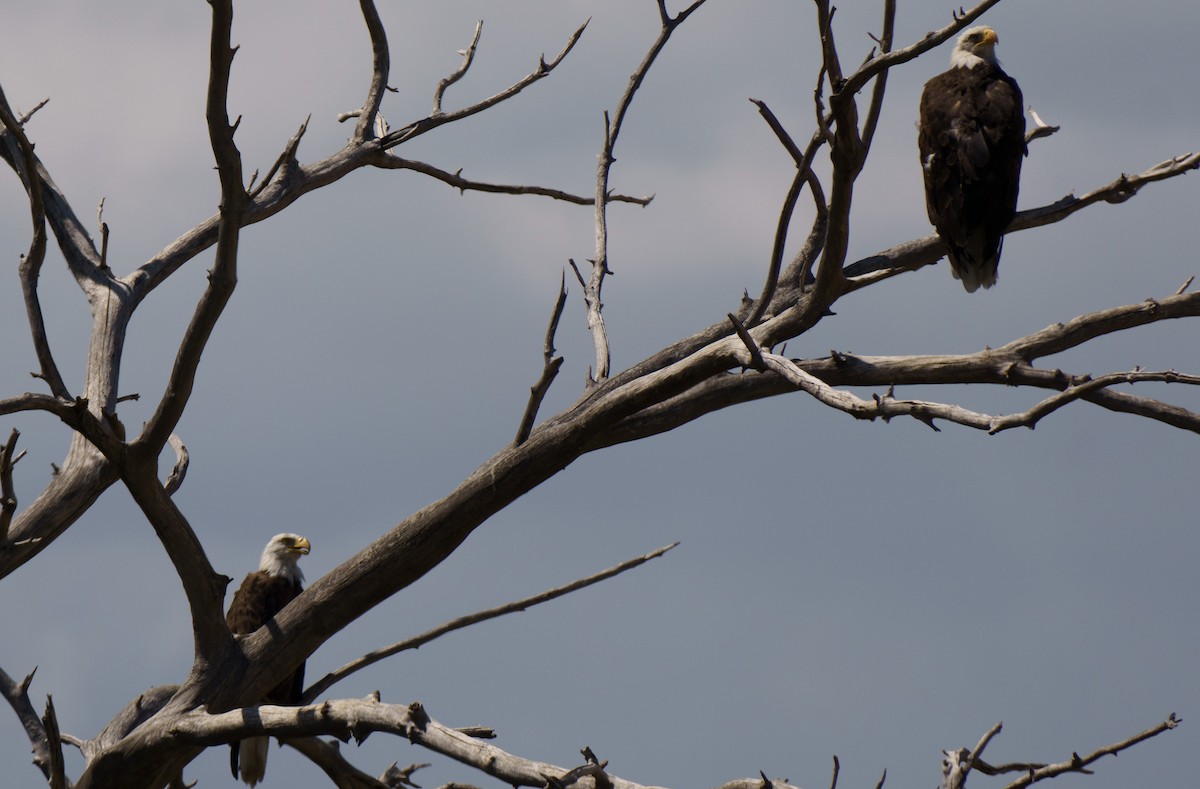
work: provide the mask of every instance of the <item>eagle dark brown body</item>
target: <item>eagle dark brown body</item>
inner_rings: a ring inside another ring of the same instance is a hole
[[[226,623],[232,633],[238,635],[254,633],[302,592],[303,575],[297,564],[300,557],[309,553],[311,546],[306,538],[290,533],[274,535],[264,548],[258,570],[248,574],[234,595],[226,617]],[[269,748],[269,737],[253,737],[231,744],[230,764],[233,775],[253,787],[264,778]],[[304,685],[304,663],[261,699],[261,703],[281,705],[301,704]]]
[[[963,35],[952,57],[952,68],[928,81],[921,96],[918,140],[929,218],[947,247],[953,272],[969,292],[994,286],[1005,230],[1015,216],[1022,160],[1026,153],[1023,96],[1017,83],[1001,69],[992,52],[997,36],[988,28],[974,28]]]

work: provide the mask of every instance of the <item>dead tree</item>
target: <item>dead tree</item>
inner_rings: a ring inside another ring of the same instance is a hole
[[[21,458],[15,431],[0,453],[0,579],[25,565],[70,530],[108,487],[124,485],[151,525],[180,578],[190,610],[195,660],[188,677],[133,699],[95,738],[60,734],[51,702],[39,716],[29,697],[29,683],[0,674],[0,687],[30,736],[35,760],[52,787],[181,786],[185,768],[203,749],[257,734],[279,736],[310,758],[340,786],[399,786],[412,772],[392,768],[376,778],[361,772],[319,736],[359,740],[373,732],[389,732],[515,786],[637,787],[587,750],[575,768],[547,764],[502,751],[486,742],[487,730],[458,730],[434,721],[421,705],[326,697],[335,683],[360,667],[413,645],[403,641],[338,670],[309,687],[304,708],[256,706],[253,701],[354,620],[435,568],[487,519],[585,454],[671,430],[704,415],[752,400],[788,394],[808,397],[860,421],[912,417],[936,429],[939,422],[995,433],[1036,423],[1083,402],[1200,433],[1200,413],[1117,387],[1136,382],[1200,383],[1200,376],[1169,369],[1071,372],[1039,365],[1038,360],[1135,327],[1200,315],[1200,293],[1178,292],[1085,314],[974,354],[865,356],[842,351],[806,359],[786,356],[780,346],[819,325],[842,297],[937,263],[945,251],[935,235],[906,240],[860,261],[848,258],[855,184],[871,150],[889,74],[953,37],[1000,1],[983,1],[915,42],[894,46],[895,1],[886,0],[877,46],[857,69],[844,67],[833,33],[833,7],[817,0],[815,28],[823,60],[813,95],[814,130],[798,141],[764,102],[755,102],[795,173],[780,207],[775,240],[761,290],[700,329],[623,370],[613,371],[602,294],[608,266],[608,212],[615,203],[647,204],[650,199],[619,194],[609,185],[619,141],[640,86],[680,28],[705,2],[698,0],[673,13],[659,0],[660,30],[611,113],[606,114],[594,192],[579,196],[557,188],[481,182],[402,155],[408,142],[508,101],[553,73],[585,34],[584,24],[558,52],[494,95],[460,109],[444,109],[445,91],[469,71],[479,40],[478,28],[459,69],[437,84],[431,113],[392,128],[381,115],[391,71],[388,39],[373,0],[359,0],[374,58],[364,102],[342,118],[354,127],[344,148],[306,165],[298,157],[306,121],[263,175],[247,176],[227,105],[234,55],[231,0],[213,0],[206,119],[220,190],[219,210],[131,271],[121,274],[108,260],[108,229],[101,219],[98,244],[34,149],[33,112],[19,116],[0,93],[0,153],[25,188],[33,234],[18,272],[37,360],[37,391],[3,393],[0,414],[39,413],[55,417],[73,433],[72,444],[55,477],[24,509],[18,509],[11,468]],[[565,288],[553,307],[544,343],[544,365],[512,440],[445,496],[412,513],[313,584],[266,629],[235,639],[222,619],[228,579],[210,564],[201,539],[172,497],[187,473],[188,453],[175,433],[193,392],[201,357],[237,284],[241,233],[248,225],[269,220],[303,196],[366,168],[417,171],[458,190],[537,195],[593,207],[596,247],[587,265],[570,264],[581,287],[595,356],[584,390],[572,406],[542,419],[539,409],[562,364],[554,340],[565,311]],[[211,269],[151,418],[141,427],[122,424],[120,375],[127,328],[139,305],[174,274],[212,256]],[[83,388],[68,387],[47,334],[38,283],[49,243],[48,229],[90,306],[92,323]],[[1019,212],[1009,233],[1060,222],[1100,202],[1122,203],[1146,186],[1200,167],[1200,154],[1187,154],[1057,202]],[[980,758],[993,730],[972,750],[946,753],[944,786],[961,787],[969,771],[1018,773],[1012,787],[1087,768],[1096,760],[1176,726],[1174,715],[1141,735],[1059,763],[992,767]],[[901,398],[895,387],[966,384],[1014,387],[1035,394],[1026,409],[1004,416],[975,412],[955,402]],[[812,201],[812,224],[800,245],[788,237],[804,194]],[[63,743],[80,748],[87,766],[72,782],[63,768]],[[535,603],[540,597],[447,625],[449,629]],[[760,776],[724,786],[785,787],[788,783]],[[158,458],[169,445],[178,459],[164,481]],[[853,393],[853,386],[876,389],[870,398]]]

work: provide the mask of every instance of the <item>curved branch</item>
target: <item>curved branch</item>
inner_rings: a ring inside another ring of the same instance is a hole
[[[442,113],[442,101],[445,91],[451,86],[463,78],[472,65],[481,35],[483,20],[479,20],[476,25],[472,40],[466,49],[459,52],[463,55],[463,60],[459,67],[449,75],[438,82],[435,89],[433,101],[433,115],[438,115]]]
[[[20,266],[20,277],[31,334],[40,370],[40,376],[47,384],[55,397],[68,398],[69,394],[50,349],[44,318],[38,294],[37,285],[46,250],[46,212],[41,180],[38,176],[38,162],[31,144],[20,122],[15,116],[2,89],[0,89],[0,124],[15,141],[19,150],[21,166],[17,170],[28,194],[33,237],[27,255],[23,256]],[[14,163],[18,160],[14,152]]]
[[[234,48],[230,47],[232,0],[212,0],[213,17],[210,48],[211,66],[206,116],[221,187],[220,221],[217,233],[216,258],[207,287],[184,334],[164,395],[141,433],[124,454],[108,458],[118,462],[122,479],[159,537],[182,581],[191,612],[195,654],[209,660],[227,647],[232,638],[225,623],[222,607],[225,587],[231,580],[213,570],[195,533],[159,481],[157,473],[158,456],[181,417],[192,392],[202,353],[235,287],[240,231],[250,199],[243,184],[241,156],[233,138],[237,126],[230,124],[226,106]]]
[[[236,286],[238,250],[241,231],[250,199],[243,183],[241,155],[234,140],[235,126],[230,123],[227,107],[230,73],[235,50],[229,45],[233,13],[231,0],[212,0],[213,17],[210,50],[211,60],[206,112],[210,141],[216,162],[221,190],[215,261],[208,278],[208,285],[197,306],[180,344],[164,395],[134,445],[135,450],[157,455],[178,423],[191,394],[202,353]]]
[[[164,485],[165,492],[170,496],[177,492],[184,480],[190,461],[190,457],[186,447],[177,435],[172,434],[168,439],[168,443],[176,453],[176,462]]]
[[[367,97],[360,111],[353,138],[357,142],[365,142],[375,122],[387,84],[390,68],[390,57],[386,31],[373,0],[360,0],[360,9],[371,40],[373,63],[371,82]]]
[[[888,70],[884,69],[877,76],[872,91],[871,100],[860,137],[864,147],[869,149],[875,133],[882,108],[888,74]],[[881,35],[876,39],[881,55],[886,55],[891,49],[894,32],[896,5],[896,0],[884,0],[884,17]]]

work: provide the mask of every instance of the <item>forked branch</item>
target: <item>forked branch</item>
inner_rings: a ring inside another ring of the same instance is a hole
[[[588,25],[585,21],[569,38],[565,46],[555,57],[548,61],[542,55],[536,68],[527,75],[503,90],[470,106],[450,112],[436,112],[420,120],[412,122],[381,137],[379,141],[381,147],[385,150],[392,148],[440,126],[477,114],[516,95],[530,85],[549,75],[572,50]]]
[[[598,159],[594,204],[595,256],[591,260],[591,274],[585,281],[576,266],[575,271],[584,289],[584,298],[587,309],[587,322],[595,351],[595,366],[589,374],[589,385],[599,384],[609,378],[611,357],[603,314],[602,290],[605,278],[609,273],[607,215],[611,169],[616,160],[614,153],[627,114],[638,91],[650,69],[665,47],[675,29],[704,4],[705,0],[696,0],[673,18],[667,11],[665,0],[658,0],[661,26],[658,35],[633,73],[612,115],[605,111],[603,144]]]
[[[28,195],[32,229],[32,237],[28,253],[22,258],[19,272],[30,330],[40,369],[38,376],[44,380],[55,398],[69,399],[69,393],[51,352],[37,287],[47,247],[46,222],[46,208],[38,164],[32,144],[25,133],[22,122],[16,118],[2,89],[0,89],[0,123],[5,134],[0,139],[0,145],[14,140],[18,151],[11,156],[15,164],[19,162],[17,169]]]
[[[0,667],[0,693],[13,710],[25,731],[33,752],[33,763],[49,781],[52,773],[49,739],[42,719],[37,713],[28,695],[28,690],[36,671],[36,667],[20,683],[15,681]]]
[[[513,444],[518,445],[527,439],[532,429],[542,402],[564,361],[564,357],[557,356],[554,341],[558,326],[566,303],[567,291],[565,284],[565,271],[561,273],[559,293],[545,335],[543,351],[543,371],[537,383],[533,386]]]

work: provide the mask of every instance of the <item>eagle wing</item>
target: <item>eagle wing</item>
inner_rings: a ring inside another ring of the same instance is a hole
[[[235,594],[226,617],[227,624],[233,634],[245,634],[252,633],[267,623],[302,591],[300,583],[273,576],[263,571],[248,574]],[[264,698],[264,702],[279,704],[295,704],[301,701],[304,683],[304,664],[302,663],[293,675],[278,685]]]
[[[953,68],[929,80],[921,96],[918,140],[929,219],[947,245],[954,272],[970,290],[993,284],[1004,232],[1015,213],[1022,159],[1025,154],[1023,99],[1018,85],[998,68]]]

